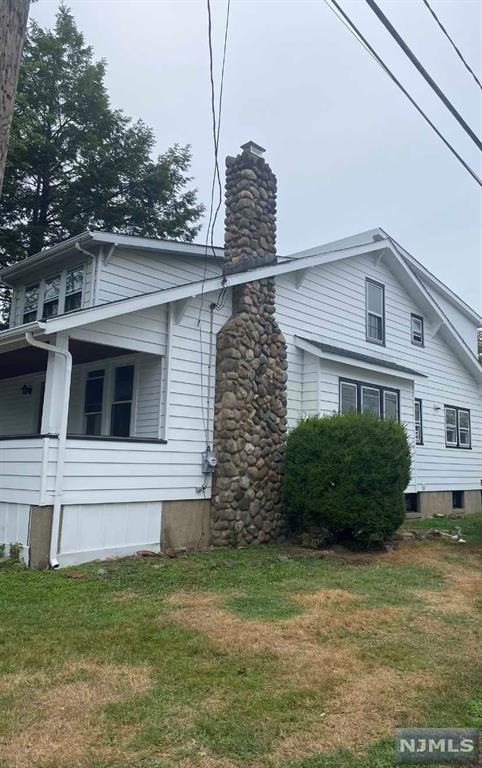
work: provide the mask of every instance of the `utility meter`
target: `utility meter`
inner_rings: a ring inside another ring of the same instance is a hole
[[[217,459],[213,451],[209,445],[205,450],[202,455],[202,460],[203,472],[206,474],[213,472],[217,465]]]

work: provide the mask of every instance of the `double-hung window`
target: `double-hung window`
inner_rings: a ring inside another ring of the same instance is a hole
[[[366,337],[368,341],[380,344],[385,344],[385,305],[384,286],[367,278],[366,281]]]
[[[422,400],[417,398],[415,400],[415,430],[416,444],[421,445],[423,444],[423,427],[422,404]]]
[[[25,288],[23,319],[23,324],[33,322],[37,319],[37,315],[39,298],[39,283],[36,283]]]
[[[445,419],[445,442],[447,447],[471,449],[471,434],[470,411],[468,409],[445,405],[444,407]]]
[[[341,413],[357,412],[361,413],[374,415],[381,418],[399,420],[399,391],[394,389],[349,379],[340,379],[339,385],[339,409]]]
[[[65,301],[64,312],[68,313],[81,308],[82,302],[82,297],[84,274],[84,269],[81,267],[67,272],[66,279]]]
[[[110,432],[111,436],[126,437],[130,436],[134,382],[134,365],[128,365],[115,367],[113,396],[111,410],[111,421]]]
[[[45,281],[43,300],[42,318],[45,319],[55,316],[59,314],[59,303],[60,291],[61,275],[59,274]]]
[[[105,369],[96,369],[88,372],[86,382],[84,408],[84,434],[89,435],[101,435],[102,431],[103,404],[104,394]]]
[[[424,346],[424,322],[423,317],[412,313],[411,316],[411,343],[417,346]]]

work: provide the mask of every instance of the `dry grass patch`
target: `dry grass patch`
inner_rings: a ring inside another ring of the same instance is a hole
[[[39,768],[52,765],[68,768],[85,768],[91,764],[94,756],[96,760],[106,760],[121,756],[126,758],[126,741],[133,733],[122,729],[117,730],[116,746],[105,745],[105,720],[101,709],[107,705],[143,694],[150,686],[150,678],[146,669],[140,667],[118,666],[87,662],[66,665],[63,672],[67,682],[61,682],[33,696],[29,702],[28,723],[23,727],[17,728],[10,738],[0,745],[1,756],[7,768]],[[27,680],[17,679],[17,684],[22,685]],[[32,690],[32,678],[27,683]]]
[[[473,611],[477,602],[482,598],[482,573],[478,570],[482,565],[482,559],[480,551],[468,550],[464,552],[464,564],[458,564],[448,559],[450,552],[442,543],[427,544],[423,543],[419,545],[407,544],[403,545],[391,555],[382,557],[385,561],[398,565],[410,564],[425,565],[433,567],[441,571],[447,582],[447,587],[443,590],[423,590],[415,592],[416,595],[426,601],[430,606],[443,613],[469,613]]]
[[[279,690],[291,686],[326,692],[326,711],[306,718],[303,730],[280,739],[275,754],[277,760],[302,757],[341,746],[362,746],[386,734],[400,721],[400,716],[410,706],[411,716],[416,715],[416,700],[420,686],[427,690],[434,685],[430,677],[422,673],[402,674],[386,666],[373,668],[363,661],[353,644],[326,639],[325,634],[343,628],[348,634],[360,631],[376,633],[398,621],[401,610],[390,606],[369,608],[361,597],[348,591],[334,589],[293,596],[294,600],[306,608],[306,613],[277,623],[242,619],[224,609],[219,596],[214,594],[177,594],[170,599],[178,607],[175,616],[176,620],[207,635],[214,642],[227,649],[271,654],[279,658],[279,675],[273,681],[273,689]]]

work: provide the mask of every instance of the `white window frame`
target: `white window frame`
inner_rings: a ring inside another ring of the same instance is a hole
[[[134,438],[136,432],[141,362],[131,355],[93,361],[82,365],[81,382],[81,395],[79,399],[80,408],[77,412],[76,421],[82,431],[78,435],[100,439],[104,438],[111,439],[128,440]],[[115,381],[115,368],[126,366],[134,366],[134,375],[130,431],[129,437],[121,438],[115,438],[110,435],[111,421],[111,411],[112,407]],[[98,369],[105,370],[102,410],[101,434],[97,436],[85,436],[85,398],[87,377],[89,372]]]
[[[424,347],[424,342],[425,338],[424,333],[424,318],[420,315],[414,314],[416,313],[411,313],[411,343],[416,346]],[[420,324],[420,333],[414,329],[414,321],[418,321]],[[414,338],[415,334],[420,336],[420,341]]]
[[[358,387],[356,382],[350,381],[340,380],[339,385],[339,407],[340,413],[357,412],[359,408],[358,397]],[[343,403],[343,398],[342,394],[343,390],[343,387],[349,387],[353,389],[355,393],[355,407],[354,411],[343,411],[342,407]]]
[[[471,414],[470,409],[463,407],[444,404],[444,416],[445,444],[447,448],[455,448],[465,450],[471,450],[472,446],[471,439]],[[447,412],[451,411],[455,414],[455,424],[449,427],[454,430],[456,435],[455,441],[447,441]],[[468,428],[460,428],[460,413],[464,413],[468,415]],[[461,442],[460,438],[461,430],[468,432],[468,444]]]
[[[381,418],[382,412],[382,404],[381,399],[382,401],[381,393],[380,389],[377,387],[365,384],[361,384],[360,389],[360,409],[361,413],[364,413],[364,391],[368,390],[377,394],[378,398],[378,415],[377,413],[378,418]]]
[[[400,403],[399,402],[399,393],[393,390],[387,389],[382,389],[383,405],[383,415],[384,421],[386,418],[386,401],[387,395],[391,397],[396,397],[396,421],[399,422]]]
[[[415,398],[414,403],[414,413],[415,435],[415,439],[416,445],[423,445],[423,411],[422,400],[419,398]],[[419,440],[417,437],[417,425],[419,428]],[[419,419],[417,419],[417,405],[419,410]]]
[[[22,325],[25,312],[25,299],[27,289],[38,284],[39,288],[36,321],[42,320],[45,297],[45,286],[48,281],[60,274],[60,280],[58,304],[58,316],[65,313],[65,304],[66,292],[67,274],[73,271],[81,270],[83,277],[81,305],[79,309],[84,308],[86,281],[86,263],[66,267],[61,270],[57,269],[49,274],[24,286],[22,293],[22,310],[20,314],[22,319]]]
[[[34,312],[36,313],[35,321],[39,319],[39,308],[41,304],[41,280],[25,285],[23,292],[23,297],[20,316],[22,320],[21,324],[24,325],[25,324],[24,319],[25,314],[30,314]],[[37,306],[30,310],[26,310],[25,303],[26,305],[26,297],[27,291],[36,286],[38,287],[37,292]],[[30,322],[35,322],[31,320]]]
[[[384,346],[385,344],[386,331],[385,314],[385,286],[382,284],[370,278],[366,278],[365,285],[366,333],[366,339],[368,342],[378,344]],[[382,308],[382,314],[373,311],[369,309],[368,292],[368,286],[371,285],[381,290]],[[371,336],[369,332],[369,319],[370,315],[381,319],[381,323],[382,335],[381,339]]]

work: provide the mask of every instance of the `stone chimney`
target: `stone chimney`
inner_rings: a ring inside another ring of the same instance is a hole
[[[245,545],[279,540],[283,533],[282,492],[283,455],[286,430],[286,344],[275,320],[275,283],[273,277],[242,284],[233,288],[233,314],[217,335],[217,353],[214,428],[214,449],[219,463],[214,473],[211,512],[211,540],[214,545]],[[248,142],[237,157],[226,158],[226,202],[225,267],[228,274],[276,263],[276,178],[261,154],[265,151],[253,142]]]

